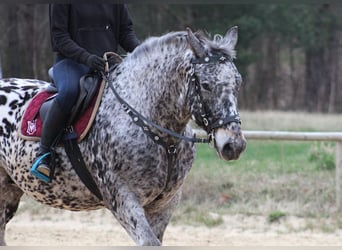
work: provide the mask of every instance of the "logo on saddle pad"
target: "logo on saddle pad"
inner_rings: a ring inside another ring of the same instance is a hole
[[[34,135],[36,133],[37,129],[37,120],[35,119],[36,120],[28,121],[27,122],[27,128],[26,133],[29,135]]]
[[[42,120],[39,113],[41,107],[46,100],[50,98],[55,94],[47,91],[42,91],[35,95],[24,112],[19,129],[19,136],[24,139],[34,141],[39,141],[41,136],[43,124]],[[83,111],[81,116],[76,120],[72,123],[73,129],[77,134],[79,143],[86,136],[95,118],[95,116],[100,104],[104,88],[104,81],[99,86],[99,87],[95,94],[92,98],[90,102],[88,107]]]

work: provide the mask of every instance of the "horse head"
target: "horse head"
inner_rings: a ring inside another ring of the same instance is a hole
[[[224,37],[216,35],[212,41],[201,33],[194,34],[190,29],[187,29],[189,43],[194,55],[191,61],[193,69],[190,80],[188,95],[191,107],[191,112],[193,120],[210,135],[219,156],[225,160],[234,160],[239,158],[239,156],[244,150],[246,146],[246,141],[241,131],[241,123],[238,110],[238,105],[237,100],[239,89],[242,83],[242,78],[233,62],[235,55],[235,46],[237,42],[237,27],[233,27],[229,29]]]

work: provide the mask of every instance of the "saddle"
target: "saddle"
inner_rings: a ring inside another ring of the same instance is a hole
[[[97,74],[86,74],[79,81],[80,93],[71,113],[68,123],[77,134],[78,142],[82,141],[87,134],[93,122],[101,101],[105,85],[105,81]],[[19,127],[19,136],[26,140],[39,141],[42,131],[43,121],[52,102],[56,95],[57,89],[51,84],[47,89],[35,95],[26,108]]]
[[[93,73],[84,75],[80,80],[79,83],[80,92],[77,101],[73,108],[67,125],[73,128],[74,134],[77,133],[77,141],[80,142],[85,138],[93,122],[100,104],[105,86],[105,82],[99,74]],[[56,95],[57,90],[53,82],[43,91],[34,96],[28,105],[21,120],[19,128],[19,136],[26,140],[39,141],[41,136],[42,131],[43,121],[52,102]],[[109,63],[106,63],[106,72],[110,71],[122,62],[122,58],[117,54],[113,52],[106,52],[103,57],[107,62],[111,60],[111,68],[109,68]],[[50,78],[53,79],[51,68],[49,71]]]

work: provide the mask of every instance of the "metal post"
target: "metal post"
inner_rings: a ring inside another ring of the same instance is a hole
[[[342,141],[337,141],[336,144],[336,186],[336,203],[338,211],[342,211]]]

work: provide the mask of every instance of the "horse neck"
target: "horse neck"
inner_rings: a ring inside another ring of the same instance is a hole
[[[190,60],[185,60],[187,56],[183,53],[178,53],[163,55],[159,54],[149,55],[148,60],[136,58],[136,60],[132,59],[123,62],[117,70],[116,75],[115,84],[121,94],[123,99],[127,101],[131,106],[143,115],[161,126],[172,130],[176,132],[182,132],[190,118],[190,109],[187,104],[186,96],[189,73],[184,69],[189,69]]]

